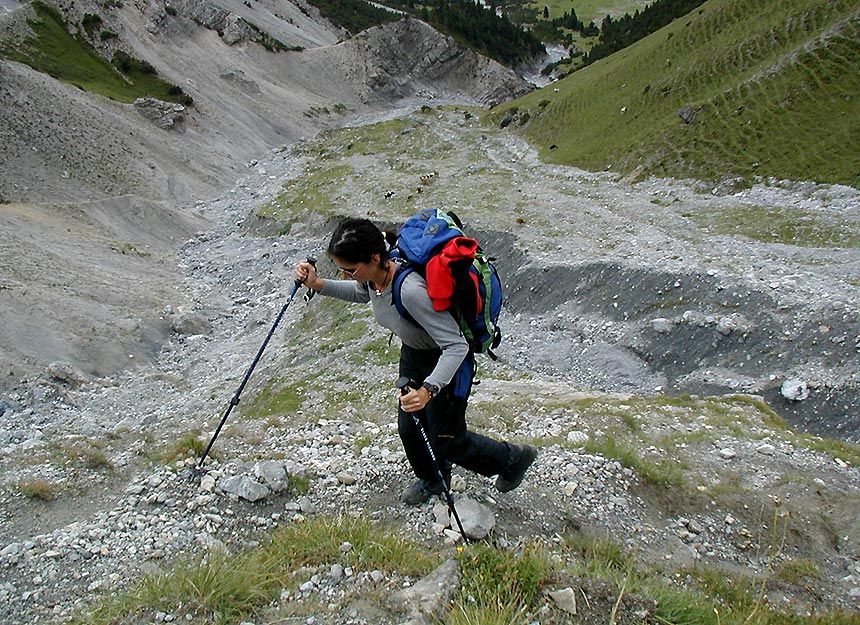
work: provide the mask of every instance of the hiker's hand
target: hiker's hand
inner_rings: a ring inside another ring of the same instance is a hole
[[[294,270],[294,272],[296,279],[307,287],[316,291],[321,291],[323,284],[323,280],[318,276],[314,265],[306,261],[298,263]]]
[[[429,390],[421,386],[418,390],[412,389],[407,393],[399,396],[401,407],[405,412],[410,413],[417,412],[423,409],[429,402],[431,398]]]

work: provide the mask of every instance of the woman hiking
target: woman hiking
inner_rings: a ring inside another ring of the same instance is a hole
[[[401,300],[415,322],[400,315],[393,303],[391,289],[399,264],[389,256],[389,243],[383,233],[369,220],[349,218],[341,221],[332,234],[327,253],[345,277],[338,280],[320,278],[312,264],[303,261],[295,267],[295,275],[305,286],[322,294],[350,302],[371,303],[376,322],[396,334],[401,340],[399,375],[415,381],[419,387],[399,396],[398,430],[408,460],[416,478],[402,493],[401,500],[407,505],[418,505],[443,492],[428,451],[411,415],[416,412],[424,425],[445,480],[449,483],[451,466],[455,464],[484,476],[497,476],[494,487],[504,493],[518,487],[537,454],[535,447],[498,441],[468,430],[465,415],[474,370],[473,355],[454,318],[448,311],[438,311],[433,308],[424,278],[417,272],[410,272],[402,282]]]

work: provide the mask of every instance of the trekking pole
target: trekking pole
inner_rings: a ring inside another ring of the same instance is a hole
[[[449,512],[454,518],[465,543],[467,543],[468,539],[455,506],[454,501],[449,488],[431,445],[427,432],[420,420],[417,412],[411,413],[414,423],[420,434],[424,442],[433,466],[446,498]],[[415,381],[405,377],[400,377],[395,385],[400,389],[402,395],[408,394],[409,390],[419,388],[419,386]]]
[[[232,398],[215,431],[213,436],[195,467],[195,471],[198,472],[202,470],[202,466],[232,410],[239,402],[241,394],[249,380],[263,353],[287,309],[293,300],[302,283],[301,281],[297,279],[291,292],[286,302],[282,307],[280,311],[247,371],[240,385]],[[315,266],[316,264],[316,259],[312,257],[308,257],[307,262]],[[305,299],[309,299],[313,296],[311,295]]]

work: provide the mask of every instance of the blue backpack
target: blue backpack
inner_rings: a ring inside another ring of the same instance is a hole
[[[417,271],[425,278],[429,295],[436,310],[450,310],[474,353],[487,353],[491,358],[497,359],[492,350],[500,344],[502,334],[497,323],[503,300],[502,285],[492,259],[486,255],[475,240],[465,236],[461,223],[455,214],[437,209],[425,209],[407,220],[398,235],[396,247],[390,252],[392,257],[401,259],[402,265],[395,275],[392,288],[393,303],[403,317],[415,322],[403,305],[401,295],[403,281],[410,272]]]

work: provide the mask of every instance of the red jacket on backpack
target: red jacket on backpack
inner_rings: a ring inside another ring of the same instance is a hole
[[[468,260],[469,265],[474,260],[478,249],[478,242],[474,239],[462,236],[451,239],[444,247],[440,253],[429,260],[426,267],[426,279],[428,287],[428,294],[432,301],[434,309],[438,311],[446,310],[452,306],[455,282],[452,272],[452,264]],[[479,288],[476,275],[469,273],[474,284],[478,306],[480,306]],[[480,314],[480,310],[473,311],[475,315]]]

